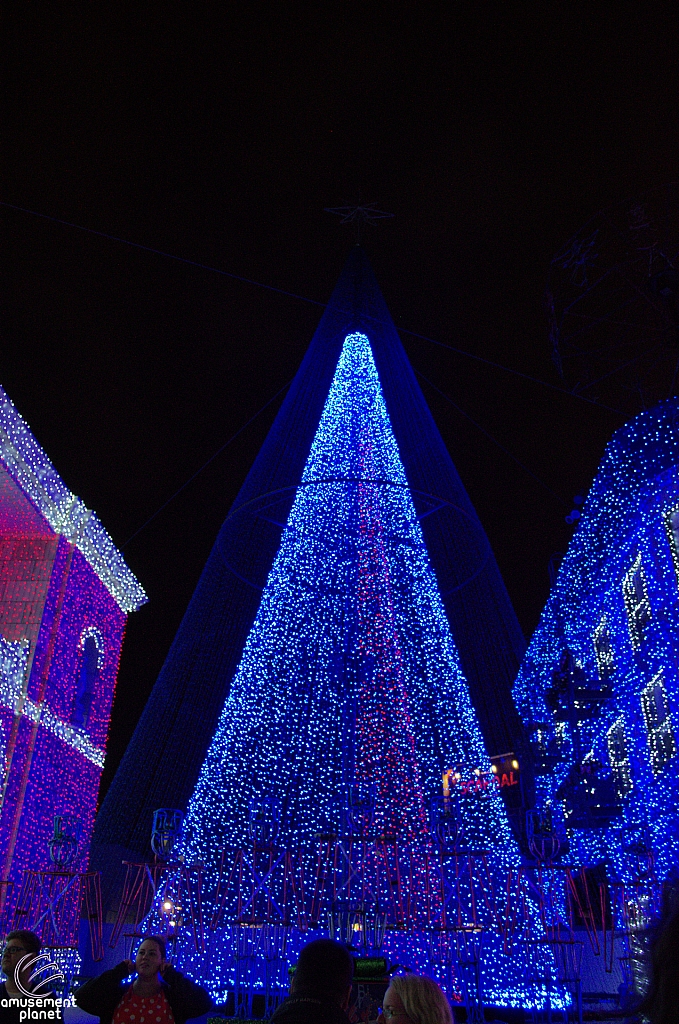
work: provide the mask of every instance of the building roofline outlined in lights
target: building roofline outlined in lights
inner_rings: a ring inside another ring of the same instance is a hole
[[[0,385],[0,459],[22,490],[54,531],[76,545],[123,612],[128,613],[137,610],[148,601],[147,595],[127,565],[95,512],[88,509],[83,501],[68,489],[3,388]]]

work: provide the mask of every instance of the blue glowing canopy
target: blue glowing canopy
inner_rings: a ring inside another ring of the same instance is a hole
[[[104,866],[107,849],[146,856],[153,810],[159,806],[187,807],[239,666],[245,665],[256,619],[291,516],[313,514],[315,489],[306,486],[312,448],[348,335],[369,337],[368,349],[358,342],[342,358],[368,359],[375,373],[390,439],[377,457],[385,483],[376,492],[410,536],[398,558],[420,550],[451,633],[468,689],[480,728],[465,732],[468,752],[497,754],[515,749],[521,729],[509,692],[524,648],[523,638],[486,536],[432,418],[362,248],[354,247],[305,357],[266,440],[223,525],[150,698],[98,816],[93,863]],[[357,547],[353,556],[328,584],[327,599],[345,619],[343,635],[356,628],[359,612],[354,578],[353,602],[346,599],[347,573],[356,573]],[[407,763],[410,739],[404,734],[402,749],[392,751],[395,772],[409,776],[408,807],[416,823],[421,799]],[[347,656],[347,643],[327,636],[338,677]],[[417,664],[421,666],[429,638],[418,637]],[[317,653],[309,644],[295,656],[313,662]],[[344,511],[358,531],[356,506],[349,502]],[[366,652],[364,673],[380,673]],[[436,727],[430,715],[423,733],[431,739]],[[392,581],[396,594],[407,575]],[[412,516],[404,514],[404,501],[412,508]],[[346,759],[335,771],[348,772]],[[428,715],[423,699],[418,714]],[[323,699],[332,703],[329,689]]]

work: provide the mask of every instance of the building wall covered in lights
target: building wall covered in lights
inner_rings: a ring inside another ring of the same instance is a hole
[[[94,513],[67,489],[5,393],[0,387],[0,865],[0,878],[17,883],[24,868],[45,868],[50,862],[48,846],[55,816],[68,818],[67,834],[80,831],[78,868],[86,863],[127,614],[147,599]]]
[[[629,850],[651,850],[660,876],[665,878],[679,856],[679,503],[679,402],[673,398],[642,414],[616,432],[608,446],[552,592],[526,654],[514,687],[515,700],[530,733],[537,769],[538,808],[543,812],[542,827],[550,822],[570,844],[571,854],[582,864],[608,863],[609,876],[626,878],[630,870]]]

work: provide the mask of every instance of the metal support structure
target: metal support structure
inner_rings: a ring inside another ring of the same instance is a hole
[[[152,862],[123,862],[126,868],[125,880],[118,912],[109,943],[112,948],[116,946],[121,935],[130,940],[130,949],[136,940],[151,932],[164,935],[173,945],[184,926],[189,926],[197,952],[204,952],[204,934],[201,893],[202,883],[201,865],[187,865],[182,862],[167,862],[156,859]]]
[[[482,947],[486,935],[505,936],[507,931],[491,873],[489,851],[467,848],[443,832],[436,841],[415,846],[399,844],[395,837],[367,835],[358,833],[319,835],[312,846],[294,851],[282,849],[268,842],[253,842],[249,847],[221,851],[214,913],[208,924],[210,931],[230,936],[235,972],[236,1015],[249,1015],[252,1009],[252,979],[257,975],[268,1007],[273,1007],[286,983],[281,971],[290,935],[322,928],[360,957],[380,955],[388,931],[427,936],[430,947],[443,957],[448,987],[466,1004],[471,1020],[483,1020],[483,1000],[481,979]]]
[[[80,924],[83,917],[88,921],[92,960],[99,961],[104,957],[102,930],[103,926],[100,877],[99,872],[87,872],[81,873],[56,870],[35,871],[25,870],[11,916],[12,928],[30,930],[39,935],[44,946],[54,949],[78,949]]]

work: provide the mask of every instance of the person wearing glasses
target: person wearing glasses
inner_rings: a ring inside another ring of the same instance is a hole
[[[447,1024],[453,1024],[453,1016],[449,1002],[440,987],[430,978],[410,973],[393,977],[383,999],[383,1007],[378,1016],[378,1024],[388,1024],[392,1021],[396,1024]]]
[[[29,1000],[25,993],[33,991],[34,985],[29,980],[33,968],[31,960],[20,970],[18,980],[24,992],[17,987],[16,968],[22,958],[30,954],[36,958],[43,948],[40,938],[34,933],[28,930],[14,930],[7,935],[0,964],[5,981],[0,984],[0,1023],[5,1024],[20,1024],[21,1019],[26,1020],[27,1002],[31,1002],[33,1011],[42,1011],[53,1013],[49,1020],[62,1021],[61,1009],[53,1001],[53,993],[39,991],[39,981],[34,982],[38,988],[34,1000]],[[24,1018],[20,1015],[23,1008]]]
[[[139,945],[134,963],[130,960],[123,961],[116,967],[85,983],[75,994],[76,1005],[86,1012],[100,1017],[100,1024],[184,1024],[187,1019],[201,1016],[213,1009],[212,999],[202,987],[180,973],[167,961],[165,940],[158,936],[148,936]],[[131,984],[125,980],[135,972],[137,976]]]

